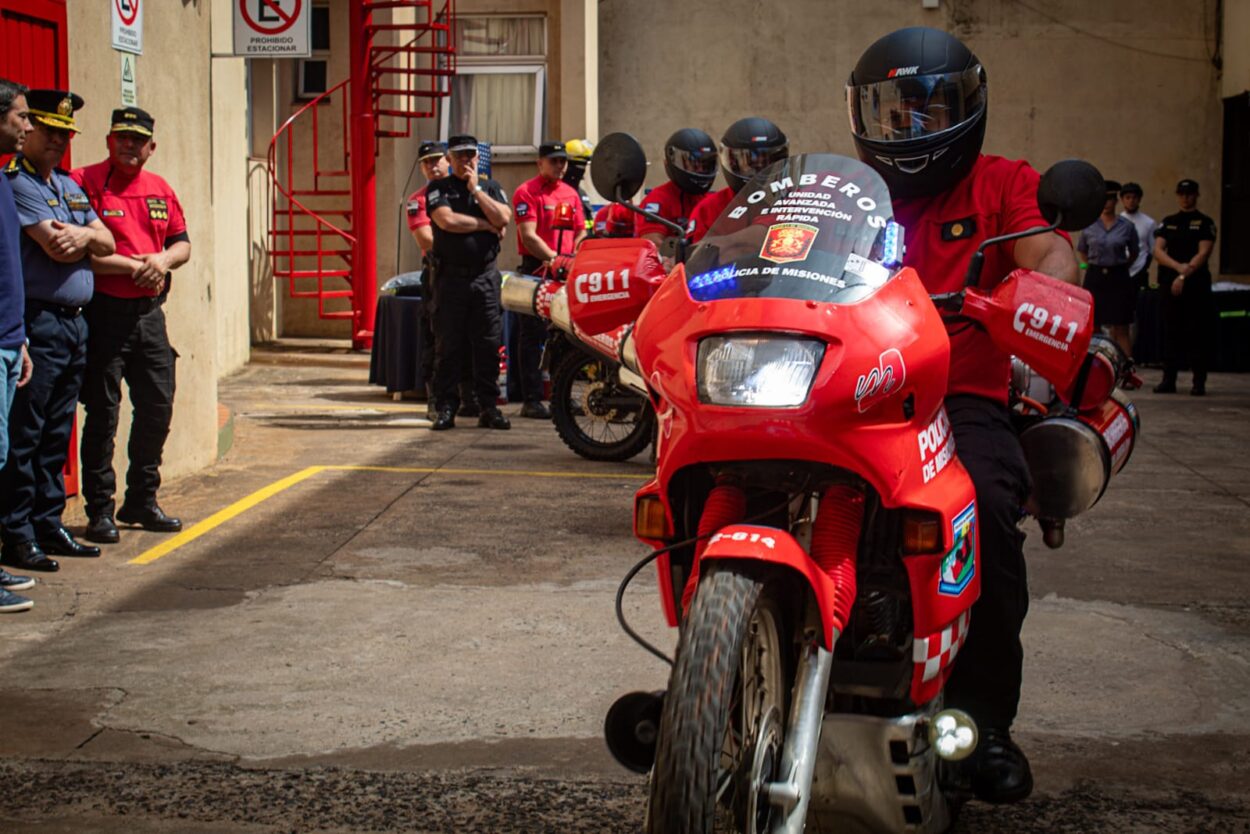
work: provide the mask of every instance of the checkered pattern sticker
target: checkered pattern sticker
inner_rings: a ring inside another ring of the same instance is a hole
[[[914,641],[913,660],[916,665],[923,668],[922,681],[927,682],[935,679],[943,669],[953,662],[966,637],[970,618],[970,610],[965,610],[959,618],[940,632],[927,638],[919,638]]]

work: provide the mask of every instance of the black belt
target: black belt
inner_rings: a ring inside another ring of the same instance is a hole
[[[82,314],[82,306],[70,306],[51,303],[36,299],[28,298],[26,302],[28,308],[38,311],[47,311],[66,318],[74,318]]]
[[[140,315],[145,314],[163,305],[166,295],[136,297],[132,298],[122,298],[103,293],[97,293],[92,297],[91,306],[98,308],[106,308],[111,312]]]

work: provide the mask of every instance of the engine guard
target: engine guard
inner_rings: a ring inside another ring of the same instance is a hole
[[[700,565],[710,561],[741,560],[771,563],[788,567],[799,573],[811,588],[820,611],[824,638],[824,647],[830,651],[837,638],[834,623],[834,607],[836,596],[836,584],[791,534],[777,528],[753,525],[736,524],[727,526],[712,536],[700,559]]]

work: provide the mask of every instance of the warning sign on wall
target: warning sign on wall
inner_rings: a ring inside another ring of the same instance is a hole
[[[302,57],[310,54],[311,0],[234,0],[234,54],[238,56],[267,57]]]
[[[142,54],[142,41],[143,19],[141,2],[146,0],[111,0],[111,44],[114,49],[135,54]]]

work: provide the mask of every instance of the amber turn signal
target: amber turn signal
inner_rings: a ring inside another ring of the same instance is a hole
[[[929,554],[939,552],[943,546],[942,535],[941,516],[934,512],[915,510],[908,510],[905,515],[903,525],[903,554],[909,555]]]
[[[658,497],[653,495],[645,495],[638,498],[635,508],[634,522],[635,534],[638,538],[663,540],[669,537],[664,507]]]

